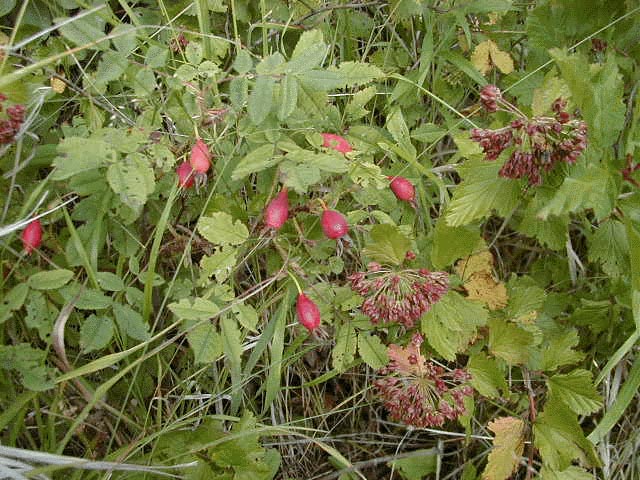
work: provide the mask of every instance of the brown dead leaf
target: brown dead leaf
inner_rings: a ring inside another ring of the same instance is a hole
[[[524,449],[524,422],[520,419],[513,417],[501,417],[489,423],[488,427],[495,435],[493,442],[493,448],[488,457],[488,461],[482,476],[482,480],[506,480],[515,472]]]
[[[514,71],[514,63],[509,53],[501,51],[493,41],[489,39],[477,45],[471,56],[471,62],[485,77],[495,65],[503,74],[508,74]]]
[[[496,310],[504,308],[508,304],[508,299],[506,287],[504,283],[496,281],[493,276],[483,273],[477,273],[464,283],[464,287],[468,294],[468,298],[472,300],[477,300],[487,305],[490,310]]]

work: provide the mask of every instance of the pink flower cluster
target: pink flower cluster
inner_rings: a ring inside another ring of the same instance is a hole
[[[390,363],[378,372],[385,376],[375,381],[374,385],[392,419],[419,428],[443,425],[446,420],[454,420],[465,413],[464,398],[473,396],[473,389],[468,383],[471,377],[467,372],[461,369],[447,370],[443,367],[426,360],[419,350],[424,339],[419,333],[415,333],[406,349],[393,344],[388,347]]]
[[[542,172],[548,172],[557,164],[562,162],[573,164],[587,146],[587,127],[585,122],[575,119],[566,111],[566,101],[559,98],[553,102],[552,109],[554,113],[553,117],[539,116],[528,118],[503,98],[499,89],[493,85],[486,85],[480,93],[481,103],[488,112],[505,111],[519,116],[510,125],[496,130],[475,128],[471,132],[471,139],[479,143],[487,160],[495,160],[506,148],[513,147],[511,155],[500,171],[499,176],[516,179],[527,177],[530,185],[540,185],[542,181]]]
[[[425,269],[406,269],[397,271],[382,267],[373,261],[366,272],[357,272],[349,276],[352,290],[365,297],[361,310],[376,324],[380,322],[384,323],[399,322],[407,328],[412,328],[420,317],[448,291],[448,276],[446,272],[431,272]]]
[[[0,120],[0,144],[8,144],[14,141],[16,135],[19,131],[24,121],[25,107],[22,105],[18,104],[10,106],[6,109],[7,117],[9,118]],[[0,93],[0,113],[4,109],[2,104],[7,100],[6,96]]]

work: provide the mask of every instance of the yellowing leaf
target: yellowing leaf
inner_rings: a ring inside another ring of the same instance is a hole
[[[477,45],[471,57],[472,64],[485,76],[495,65],[502,73],[507,74],[513,72],[514,68],[514,64],[510,55],[506,52],[501,51],[495,43],[489,39]]]
[[[478,300],[485,304],[489,309],[494,310],[502,309],[507,305],[508,301],[507,289],[504,283],[498,281],[493,275],[493,257],[490,251],[485,251],[478,254],[469,256],[468,258],[458,261],[455,268],[456,272],[464,281],[464,287],[468,294],[468,299],[473,300]]]
[[[52,88],[55,93],[60,94],[64,93],[64,92],[66,88],[66,84],[61,78],[55,77],[51,77],[50,82]]]
[[[482,476],[482,480],[504,480],[510,477],[514,472],[518,465],[519,459],[523,452],[524,444],[524,422],[518,418],[512,417],[501,417],[488,424],[488,428],[496,434],[493,441],[493,448],[488,458],[488,462]]]
[[[468,281],[464,283],[464,287],[467,291],[469,300],[478,300],[482,302],[491,310],[496,310],[504,308],[508,302],[507,291],[504,283],[498,282],[490,275],[477,273],[473,275]]]

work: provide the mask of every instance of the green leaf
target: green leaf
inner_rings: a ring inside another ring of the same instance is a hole
[[[281,171],[284,177],[284,185],[295,190],[299,194],[305,194],[310,186],[319,183],[321,179],[319,168],[313,165],[303,164],[295,162],[286,159],[280,166]]]
[[[211,243],[219,245],[239,245],[245,242],[249,236],[249,232],[246,226],[240,220],[233,221],[233,217],[227,213],[223,212],[216,212],[206,216],[202,216],[198,222],[197,229],[200,234]]]
[[[54,385],[51,379],[54,372],[45,365],[47,353],[44,351],[36,349],[25,343],[21,343],[16,345],[0,345],[0,368],[7,370],[13,370],[17,371],[25,388],[35,391],[43,391],[52,388]]]
[[[123,281],[120,277],[113,273],[109,272],[97,272],[96,276],[98,283],[103,290],[112,291],[116,292],[121,291],[125,289],[125,285]]]
[[[231,102],[233,106],[236,111],[241,111],[248,99],[248,87],[249,83],[247,77],[236,77],[230,81],[229,86],[229,95]]]
[[[438,302],[432,306],[431,310],[422,316],[421,323],[421,330],[432,347],[447,360],[454,360],[457,353],[464,351],[471,340],[475,337],[477,327],[484,325],[487,321],[488,313],[481,304],[467,300],[459,294],[451,290]]]
[[[327,46],[324,41],[322,31],[315,29],[303,32],[298,41],[290,60],[284,66],[285,72],[294,74],[301,73],[317,67],[321,64],[327,52]]]
[[[59,290],[59,291],[67,303],[68,302],[75,298],[80,290],[80,295],[73,306],[80,310],[102,310],[111,307],[112,303],[112,299],[99,291],[94,289],[84,288],[77,284],[71,284]]]
[[[408,127],[407,126],[400,108],[395,108],[387,117],[386,128],[391,134],[396,143],[414,159],[417,155],[415,147],[412,145]]]
[[[227,279],[235,266],[237,262],[237,248],[226,246],[215,251],[214,254],[205,256],[201,259],[200,266],[204,277],[207,278],[214,276],[218,282],[222,283]]]
[[[191,349],[194,355],[194,364],[210,364],[216,361],[223,353],[222,342],[222,337],[217,331],[215,325],[209,321],[204,321],[191,329],[186,335]],[[185,329],[191,327],[194,321],[188,321],[184,326]]]
[[[256,328],[259,321],[258,314],[254,307],[250,305],[246,304],[237,304],[232,307],[232,310],[238,321],[242,326],[253,332],[257,332]]]
[[[169,50],[165,46],[155,45],[151,45],[147,51],[145,58],[145,64],[151,68],[161,68],[165,66],[167,61],[169,57]]]
[[[113,321],[108,317],[102,316],[90,315],[83,323],[80,330],[80,343],[84,352],[86,353],[102,349],[110,343],[113,336],[114,330]]]
[[[561,401],[579,415],[588,415],[595,412],[602,407],[602,401],[593,383],[591,372],[583,369],[577,369],[567,374],[557,374],[547,379],[547,384],[551,395]]]
[[[187,45],[185,49],[185,56],[187,61],[191,64],[195,66],[199,65],[203,59],[203,50],[201,44],[196,41],[190,41]]]
[[[552,103],[558,98],[568,100],[571,96],[569,88],[564,80],[557,77],[554,71],[552,71],[548,74],[547,74],[542,85],[534,90],[532,105],[532,114],[535,116],[540,116],[551,112]]]
[[[323,91],[362,85],[366,84],[374,80],[384,77],[384,73],[377,67],[368,63],[358,62],[342,62],[337,68],[333,67],[326,70],[312,70],[301,73],[299,77],[308,86]]]
[[[410,457],[398,459],[388,463],[398,470],[402,477],[407,480],[422,480],[428,475],[436,472],[439,464],[438,458],[440,454],[437,448],[413,450]]]
[[[503,371],[499,366],[497,360],[487,357],[484,353],[481,352],[471,355],[467,364],[467,369],[471,375],[471,385],[482,395],[491,398],[496,398],[500,396],[499,391],[507,392],[508,388]]]
[[[155,181],[153,169],[150,166],[147,158],[140,154],[131,154],[118,163],[115,163],[109,166],[106,177],[109,184],[114,192],[119,195],[121,201],[136,212],[140,211],[155,188]]]
[[[377,90],[375,86],[371,86],[358,91],[351,99],[345,109],[345,114],[348,120],[352,122],[366,116],[370,111],[363,107],[376,96]]]
[[[549,215],[563,215],[585,209],[592,208],[597,219],[602,219],[610,213],[615,204],[615,194],[617,190],[614,180],[609,170],[591,164],[586,167],[574,172],[566,178],[549,203],[537,213],[538,218],[545,221]]]
[[[30,276],[27,280],[27,285],[31,288],[38,290],[54,290],[63,286],[69,282],[74,275],[74,272],[64,269],[60,269],[56,270],[39,272]]]
[[[456,187],[453,198],[447,209],[446,218],[448,225],[455,227],[466,225],[475,220],[489,216],[494,209],[502,216],[506,216],[518,203],[521,192],[520,182],[499,177],[498,173],[501,167],[500,162],[488,162],[476,159],[465,162],[464,166],[458,170],[464,181]]]
[[[105,165],[106,163],[114,158],[115,153],[112,147],[104,141],[88,138],[70,137],[62,140],[58,146],[57,151],[59,156],[54,159],[52,164],[56,169],[52,176],[53,180],[63,180],[80,173],[88,171]],[[91,151],[91,155],[86,154]]]
[[[242,352],[242,347],[240,335],[240,330],[238,329],[236,321],[227,316],[222,319],[221,325],[222,327],[222,338],[223,348],[225,355],[225,362],[230,373],[232,385],[232,392],[231,413],[235,414],[242,398],[242,366],[241,362]]]
[[[543,467],[540,472],[540,480],[593,480],[593,475],[589,472],[577,466],[570,466],[569,468],[559,471],[554,470],[547,467]]]
[[[578,459],[583,463],[594,465],[599,464],[593,445],[585,438],[576,416],[572,411],[557,399],[550,398],[545,404],[543,412],[539,414],[533,427],[534,445],[540,452],[544,465],[554,470],[564,470],[571,466],[573,460]]]
[[[368,242],[362,253],[373,260],[385,264],[401,265],[404,261],[407,253],[411,246],[410,240],[400,232],[399,228],[393,225],[385,224],[373,226],[370,232],[371,242]]]
[[[269,144],[258,147],[250,152],[238,162],[232,174],[232,180],[239,180],[253,173],[262,171],[277,164],[282,158],[278,156],[274,156],[274,146]]]
[[[536,194],[528,203],[522,214],[522,220],[517,228],[520,232],[537,240],[543,245],[554,250],[564,250],[568,236],[569,215],[562,215],[550,217],[543,221],[537,217],[537,213],[549,203],[552,199],[558,188],[543,185],[536,188]]]
[[[589,242],[588,256],[590,261],[596,262],[600,263],[604,272],[611,277],[619,277],[630,271],[630,260],[629,256],[630,248],[625,225],[620,221],[610,218],[601,223],[597,228]]]
[[[623,127],[626,109],[623,102],[624,84],[614,56],[609,54],[603,64],[589,64],[587,58],[582,54],[569,54],[564,50],[554,48],[550,52],[571,92],[573,102],[580,108],[582,115],[589,127],[589,142],[600,148],[608,148],[616,142],[619,134]]]
[[[350,367],[354,360],[357,344],[357,338],[355,330],[351,324],[348,322],[339,327],[336,334],[336,343],[332,352],[332,364],[334,369],[341,372],[345,371]]]
[[[130,306],[114,303],[113,308],[115,319],[121,334],[126,335],[136,340],[145,341],[150,338],[149,327],[144,321],[141,314],[132,309]]]
[[[279,120],[282,121],[286,120],[293,112],[296,108],[298,95],[298,79],[291,75],[286,75],[280,83],[280,89],[279,102],[277,114]]]
[[[573,350],[579,343],[578,331],[574,329],[570,329],[562,334],[555,334],[542,348],[542,352],[540,365],[533,365],[534,368],[545,371],[553,371],[561,366],[574,364],[580,361],[584,358],[584,353]]]
[[[29,288],[26,283],[19,283],[6,293],[0,302],[0,324],[4,323],[10,316],[11,312],[22,307],[29,291]]]
[[[489,321],[489,349],[492,354],[504,360],[510,365],[524,364],[528,361],[530,354],[530,348],[534,342],[534,338],[532,333],[519,327],[515,324],[496,318]]]
[[[53,19],[55,23],[65,23],[58,30],[64,38],[76,46],[86,46],[105,38],[105,30],[106,22],[103,17],[105,13],[104,9],[80,18],[74,18],[62,17]],[[88,48],[103,50],[108,48],[108,42],[100,42]]]
[[[373,335],[362,331],[358,336],[358,352],[363,361],[373,369],[377,370],[385,366],[388,362],[387,347],[385,346],[377,335]]]
[[[441,216],[436,222],[433,234],[431,257],[431,261],[436,269],[441,269],[450,265],[456,260],[471,255],[478,247],[482,240],[478,226],[472,225],[457,227],[452,227],[447,224],[445,217]]]
[[[192,299],[182,298],[179,302],[175,302],[168,305],[169,310],[179,318],[187,320],[204,320],[212,318],[216,316],[221,309],[214,303],[208,300],[201,298],[196,298]]]
[[[274,78],[270,76],[257,76],[254,87],[249,97],[247,109],[251,121],[256,125],[260,125],[266,118],[270,112],[272,107],[275,82]]]
[[[99,91],[104,92],[108,83],[119,79],[125,72],[128,66],[128,63],[125,57],[124,58],[120,52],[109,50],[103,54],[96,70],[94,85]]]
[[[242,75],[250,71],[253,67],[253,62],[250,53],[245,49],[240,49],[238,52],[233,64],[233,69],[238,73]]]
[[[347,161],[343,155],[330,153],[315,153],[304,150],[299,150],[301,151],[292,152],[285,157],[289,160],[293,160],[310,167],[314,167],[322,171],[332,173],[346,173],[349,169]]]

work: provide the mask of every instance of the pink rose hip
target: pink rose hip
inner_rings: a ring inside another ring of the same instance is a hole
[[[316,304],[303,293],[299,293],[296,306],[298,322],[310,331],[310,332],[316,329],[320,324],[320,313]]]
[[[283,187],[277,196],[273,199],[271,201],[266,208],[264,214],[264,222],[267,227],[277,229],[281,228],[288,218],[288,212],[289,208],[287,187]]]
[[[330,239],[337,239],[342,237],[348,233],[349,226],[345,217],[340,213],[334,210],[327,210],[329,209],[323,211],[321,219],[321,224],[324,235]]]
[[[28,255],[34,250],[40,246],[42,242],[42,229],[41,222],[37,219],[32,221],[31,221],[23,231],[21,237],[25,253]]]

